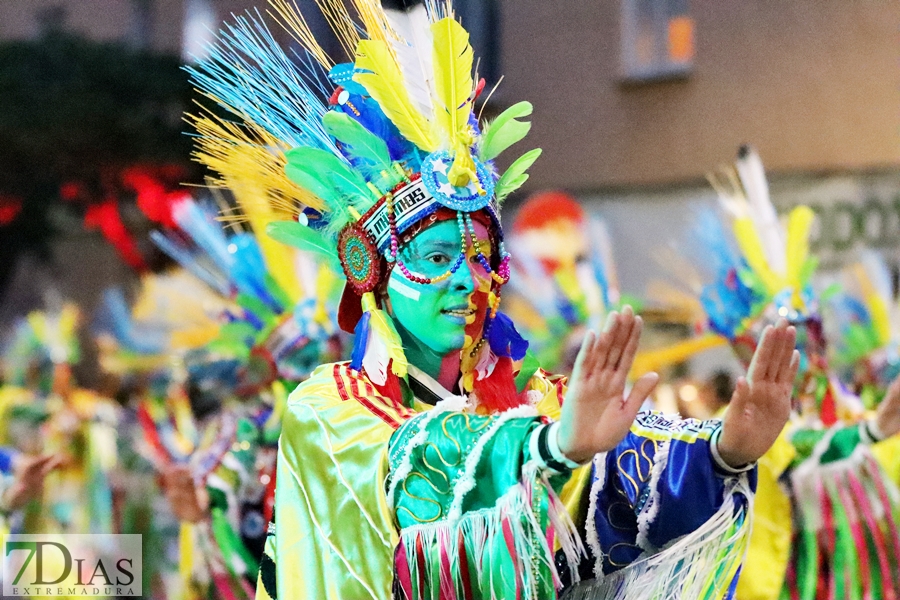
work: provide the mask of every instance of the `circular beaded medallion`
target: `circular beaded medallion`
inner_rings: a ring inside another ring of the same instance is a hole
[[[427,190],[439,204],[451,209],[469,212],[481,209],[488,205],[493,195],[495,185],[493,176],[488,168],[475,157],[473,157],[479,182],[471,181],[467,187],[455,187],[449,182],[448,175],[453,163],[453,157],[448,151],[439,151],[431,154],[424,159],[421,172],[423,181]]]
[[[364,229],[357,224],[351,224],[342,229],[338,238],[338,252],[340,261],[349,284],[357,293],[361,295],[371,291],[376,287],[380,278],[380,256],[374,243]]]

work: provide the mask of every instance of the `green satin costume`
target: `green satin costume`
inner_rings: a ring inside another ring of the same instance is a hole
[[[391,597],[394,552],[400,540],[386,494],[389,440],[398,427],[430,406],[414,399],[410,409],[380,394],[366,378],[342,363],[321,366],[289,398],[282,431],[277,476],[275,525],[266,548],[269,560],[265,559],[256,597],[269,598],[265,585],[277,580],[277,597],[286,599],[359,600],[365,599],[386,600]],[[540,414],[558,416],[565,380],[538,371],[525,387]],[[576,491],[585,480],[588,469],[578,469],[561,494],[562,499],[579,497]],[[277,571],[277,579],[266,575],[266,563]]]

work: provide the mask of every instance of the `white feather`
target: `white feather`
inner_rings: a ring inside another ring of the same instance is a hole
[[[368,341],[362,363],[366,373],[370,380],[375,384],[380,386],[386,383],[388,366],[390,358],[387,346],[381,338],[376,332],[374,327],[370,327],[368,337]]]
[[[748,147],[746,152],[736,160],[736,167],[749,204],[750,215],[762,243],[769,267],[774,273],[782,275],[786,274],[786,241],[777,214],[770,198],[768,185],[762,161],[754,149]]]
[[[397,38],[391,41],[412,102],[428,118],[433,117],[433,85],[434,77],[432,53],[433,44],[429,17],[425,5],[419,5],[408,11],[384,9],[385,15]]]
[[[498,361],[498,358],[486,343],[482,348],[479,359],[475,367],[476,379],[480,381],[490,376],[494,370]]]

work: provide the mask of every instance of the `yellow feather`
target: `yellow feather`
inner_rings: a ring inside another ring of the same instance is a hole
[[[362,296],[362,309],[370,314],[370,326],[386,345],[391,361],[391,371],[400,378],[406,377],[408,369],[408,363],[399,334],[387,314],[378,308],[373,293],[369,292]]]
[[[387,43],[379,40],[361,40],[357,48],[356,59],[356,67],[366,72],[355,74],[352,79],[365,87],[368,92],[377,102],[386,115],[397,127],[401,134],[423,151],[432,152],[438,149],[438,143],[429,120],[414,107],[405,86],[401,71]]]
[[[713,334],[708,334],[704,336],[682,341],[666,347],[638,352],[630,372],[632,377],[682,362],[695,355],[708,349],[727,345],[727,339],[721,336]]]
[[[452,147],[456,148],[461,135],[468,129],[468,122],[471,111],[471,98],[474,87],[472,72],[473,62],[473,51],[469,43],[469,34],[455,19],[448,17],[432,24],[434,51],[435,88],[437,99],[436,114],[438,123],[443,127]]]
[[[753,223],[749,217],[738,217],[734,223],[734,233],[740,247],[750,267],[760,277],[770,294],[776,294],[782,287],[778,277],[773,273],[769,266],[760,240]]]
[[[295,0],[269,0],[269,4],[275,12],[268,11],[276,20],[280,20],[280,23],[285,30],[322,65],[328,69],[332,67],[334,63],[315,38]]]
[[[360,40],[360,29],[355,22],[344,4],[343,0],[314,0],[342,46],[347,55],[352,55],[353,50]]]
[[[363,24],[369,40],[378,40],[386,43],[393,53],[390,43],[393,34],[383,8],[379,0],[353,0],[353,5]]]
[[[881,344],[886,345],[890,339],[890,318],[887,304],[882,296],[878,293],[869,276],[861,264],[856,264],[853,270],[870,313],[873,326]]]
[[[279,220],[266,198],[266,189],[256,184],[253,180],[243,181],[229,178],[230,187],[244,214],[249,222],[269,270],[273,277],[294,302],[302,298],[302,288],[295,268],[296,250],[273,239],[266,234],[266,227],[268,223]]]
[[[302,206],[308,206],[318,211],[325,210],[324,202],[308,192],[289,179],[285,172],[286,159],[285,152],[290,148],[260,127],[248,122],[240,124],[208,114],[187,115],[188,122],[192,124],[198,134],[193,158],[220,176],[211,180],[212,187],[229,187],[231,181],[253,182],[260,189],[265,190],[265,196],[279,217],[293,218]]]
[[[787,234],[787,281],[794,288],[800,288],[800,277],[808,256],[809,244],[809,235],[814,217],[813,211],[808,206],[798,206],[790,212]]]

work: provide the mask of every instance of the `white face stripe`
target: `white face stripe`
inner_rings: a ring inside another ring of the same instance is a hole
[[[421,294],[419,291],[412,288],[399,281],[399,278],[391,276],[388,282],[388,287],[396,291],[406,297],[414,301],[419,301]]]

